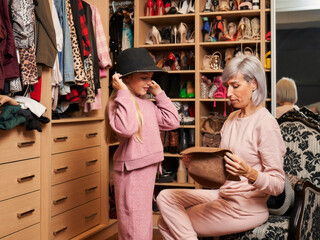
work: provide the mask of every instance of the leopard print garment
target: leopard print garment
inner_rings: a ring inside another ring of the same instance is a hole
[[[88,103],[94,103],[95,101],[95,89],[93,71],[93,65],[92,54],[89,54],[88,58],[85,59],[85,65],[84,63],[85,68],[86,76],[88,80],[89,87],[86,88],[86,94],[87,92],[86,101]]]
[[[66,0],[66,9],[68,17],[70,33],[73,57],[74,68],[75,76],[75,80],[77,85],[82,85],[88,82],[86,74],[84,69],[84,65],[81,58],[79,46],[78,42],[75,28],[73,18],[71,7],[70,0]]]
[[[32,47],[19,49],[20,61],[20,66],[21,78],[23,85],[25,85],[34,84],[38,82],[38,75],[36,61],[35,49],[35,45],[33,43]]]

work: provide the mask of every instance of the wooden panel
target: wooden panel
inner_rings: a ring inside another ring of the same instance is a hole
[[[4,131],[0,130],[0,151],[1,153],[0,164],[3,163],[29,158],[40,157],[40,139],[38,131],[26,131],[24,127],[17,127],[10,130]]]
[[[40,158],[28,160],[5,164],[0,165],[0,174],[1,178],[0,185],[0,201],[12,197],[23,194],[40,189]]]
[[[0,238],[14,232],[40,222],[40,193],[41,192],[37,191],[32,193],[0,202],[0,213],[1,211],[0,218]]]
[[[59,215],[53,217],[51,222],[52,230],[51,239],[64,239],[62,240],[68,239],[81,233],[96,225],[98,225],[100,221],[100,199],[97,199],[86,204]]]
[[[97,173],[87,176],[71,181],[53,186],[51,191],[52,195],[52,204],[51,211],[53,216],[85,203],[95,199],[99,198],[100,194],[100,173]]]
[[[100,126],[99,122],[86,122],[84,123],[77,123],[59,124],[53,125],[52,130],[52,153],[56,153],[79,149],[83,148],[96,146],[100,145],[100,133],[101,135]]]
[[[51,175],[52,179],[51,183],[54,185],[60,183],[90,174],[100,171],[100,147],[96,147],[90,148],[65,153],[57,154],[52,156],[52,168]]]
[[[6,237],[0,239],[3,240],[40,240],[40,224],[37,224],[32,226],[17,232]]]

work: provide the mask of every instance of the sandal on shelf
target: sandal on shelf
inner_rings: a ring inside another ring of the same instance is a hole
[[[260,19],[256,17],[252,19],[251,20],[252,35],[252,39],[255,40],[260,40]]]
[[[213,7],[212,2],[211,0],[207,0],[207,3],[206,1],[205,6],[203,12],[211,12]]]
[[[178,31],[180,38],[180,43],[184,43],[187,42],[186,35],[187,35],[188,27],[185,23],[182,22],[179,24]]]
[[[195,31],[193,26],[192,28],[188,30],[186,37],[186,42],[191,43],[195,42]]]
[[[232,22],[231,21],[228,25],[228,37],[230,40],[231,41],[235,41],[237,37],[237,27],[236,23]]]
[[[222,69],[221,64],[222,56],[220,52],[218,51],[217,51],[213,53],[211,59],[210,65],[211,69],[216,70],[220,70]]]

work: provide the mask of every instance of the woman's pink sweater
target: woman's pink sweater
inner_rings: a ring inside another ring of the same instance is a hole
[[[164,159],[163,152],[163,147],[160,136],[160,130],[167,131],[179,128],[179,122],[178,113],[171,101],[163,91],[155,97],[156,104],[149,100],[150,99],[135,97],[136,101],[140,108],[144,120],[142,128],[142,143],[139,142],[134,136],[138,130],[138,124],[136,114],[136,108],[132,99],[131,99],[129,90],[119,90],[115,99],[109,106],[109,119],[112,129],[116,132],[120,144],[113,157],[114,163],[114,169],[118,171],[124,171],[124,167],[128,170],[138,169],[161,161]]]
[[[236,111],[230,114],[221,131],[222,139],[220,146],[222,148],[231,149],[237,155],[243,158],[246,163],[258,171],[258,178],[252,185],[245,177],[241,177],[241,182],[227,181],[220,189],[220,196],[228,201],[235,210],[245,210],[251,212],[262,212],[267,211],[266,201],[270,195],[278,195],[284,190],[284,181],[285,175],[283,169],[283,157],[285,153],[285,146],[283,142],[279,126],[277,122],[267,109],[261,107],[257,112],[250,116],[243,118],[238,118],[240,111]]]

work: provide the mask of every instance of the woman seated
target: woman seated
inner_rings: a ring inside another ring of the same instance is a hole
[[[276,109],[276,118],[278,118],[288,111],[294,108],[294,109],[299,110],[299,106],[295,105],[298,99],[296,85],[294,80],[290,78],[283,77],[277,82],[276,87],[276,100],[278,105],[279,105]]]
[[[167,189],[160,192],[157,198],[157,203],[161,213],[158,223],[159,229],[164,239],[181,239],[196,240],[198,236],[218,236],[250,230],[264,223],[268,218],[269,214],[266,202],[270,195],[279,195],[284,189],[283,157],[285,153],[285,148],[277,121],[263,105],[266,95],[266,82],[264,70],[259,59],[253,56],[242,55],[232,59],[225,68],[222,77],[222,82],[227,88],[227,96],[234,108],[240,109],[231,113],[222,128],[220,148],[230,149],[233,153],[228,153],[224,156],[226,172],[240,177],[241,181],[228,181],[219,189]],[[183,160],[187,168],[191,157],[184,154]]]

